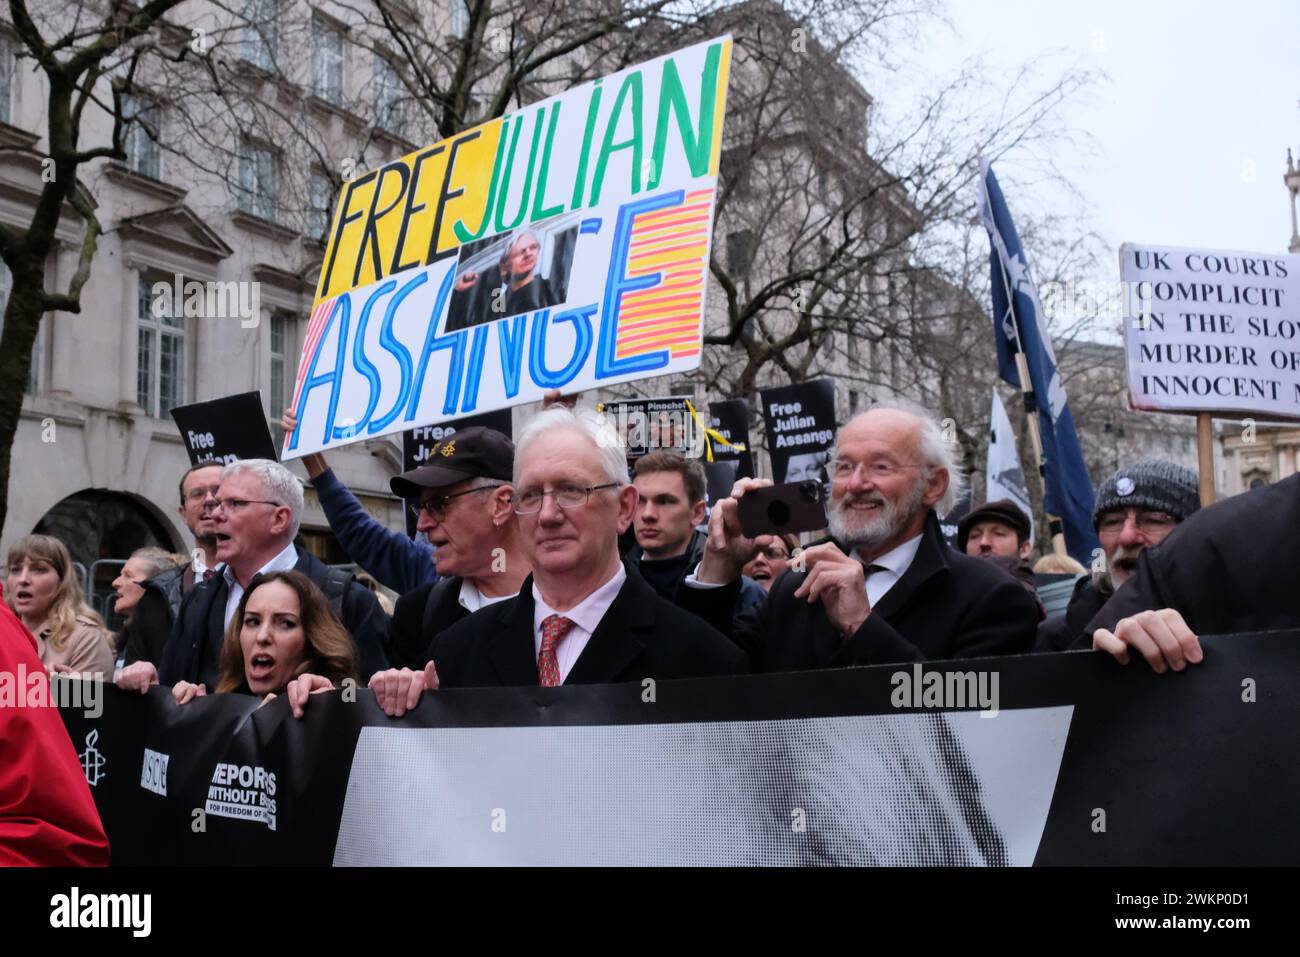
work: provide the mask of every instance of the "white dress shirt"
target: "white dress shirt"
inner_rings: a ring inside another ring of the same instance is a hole
[[[903,575],[910,566],[918,551],[922,536],[918,535],[867,564],[880,566],[879,570],[873,572],[867,576],[866,583],[868,602],[874,608],[883,597]],[[861,556],[857,556],[861,562]]]
[[[871,564],[881,567],[866,577],[866,590],[869,603],[873,608],[903,575],[910,566],[918,550],[923,535],[919,534],[869,563],[864,561],[864,565]],[[723,587],[723,584],[699,582],[696,577],[698,566],[683,581],[687,587],[706,589]],[[857,556],[859,561],[863,561],[861,556]]]
[[[545,603],[535,583],[531,586],[535,603],[534,624],[535,657],[539,657],[542,644],[542,621],[554,614],[558,614],[573,621],[574,625],[556,647],[556,658],[562,683],[566,680],[569,673],[604,616],[614,601],[627,576],[621,560],[613,576],[574,607],[562,612],[558,612]]]
[[[224,618],[224,626],[228,629],[244,591],[244,586],[239,584],[227,563],[222,573],[228,586],[229,591]],[[286,571],[294,569],[299,559],[294,545],[291,541],[283,550],[258,570],[257,574],[275,571]]]
[[[210,567],[215,570],[219,570],[223,567],[223,563],[218,562],[213,566],[208,566],[204,559],[204,553],[201,549],[195,548],[191,566],[195,575],[196,580],[201,582],[205,573]]]
[[[517,593],[509,593],[498,596],[485,596],[469,579],[463,579],[461,588],[458,597],[459,604],[472,613],[480,609],[517,596]]]

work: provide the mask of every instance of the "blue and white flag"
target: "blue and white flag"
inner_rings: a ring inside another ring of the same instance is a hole
[[[1039,410],[1044,464],[1045,512],[1062,520],[1068,552],[1087,567],[1098,544],[1092,523],[1093,489],[1078,441],[1033,278],[1011,216],[990,164],[983,163],[978,205],[980,216],[990,236],[993,312],[1000,378],[1014,386],[1021,387],[1015,356],[1023,351]]]

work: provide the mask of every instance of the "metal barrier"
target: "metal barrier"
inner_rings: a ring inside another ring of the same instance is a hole
[[[89,595],[88,582],[88,573],[86,567],[78,561],[73,561],[73,567],[77,574],[78,574],[83,594]]]
[[[117,631],[121,629],[124,619],[112,610],[116,600],[116,593],[109,584],[103,593],[98,590],[97,585],[101,566],[112,567],[114,572],[109,582],[117,578],[121,568],[127,563],[125,559],[100,559],[91,564],[87,577],[88,582],[85,592],[87,603],[103,617],[111,630]]]

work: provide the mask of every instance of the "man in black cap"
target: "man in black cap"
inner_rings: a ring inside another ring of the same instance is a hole
[[[1088,623],[1135,571],[1142,552],[1161,543],[1175,527],[1200,507],[1198,477],[1192,470],[1165,460],[1145,460],[1117,471],[1099,486],[1095,499],[1093,518],[1103,553],[1094,563],[1091,576],[1080,578],[1065,613],[1040,624],[1035,650],[1050,651],[1092,647]]]
[[[408,501],[417,514],[417,531],[427,537],[440,580],[423,585],[398,599],[390,625],[390,655],[397,668],[376,675],[372,685],[396,681],[402,668],[424,668],[430,643],[437,634],[481,608],[515,595],[532,569],[519,544],[517,517],[511,507],[514,447],[509,438],[494,429],[477,426],[459,429],[453,436],[433,445],[427,464],[390,479],[391,490]]]
[[[1010,499],[1000,499],[986,504],[964,516],[959,523],[957,537],[959,550],[976,557],[1001,556],[1023,562],[1028,558],[1031,549],[1029,517]]]
[[[987,560],[1000,567],[1022,584],[1039,605],[1040,617],[1045,617],[1028,557],[1032,548],[1030,519],[1013,500],[1005,498],[989,502],[964,516],[959,522],[957,541],[959,550],[971,556]]]

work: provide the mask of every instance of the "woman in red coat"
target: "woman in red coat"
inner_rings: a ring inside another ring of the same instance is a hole
[[[12,682],[0,708],[0,866],[107,866],[110,848],[72,742],[56,707],[50,701],[48,679],[34,640],[4,601],[0,599],[0,682]],[[38,682],[45,682],[41,691],[28,693]]]

